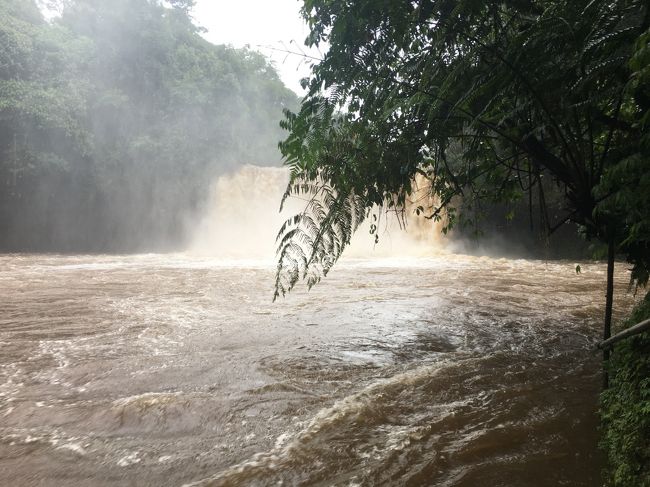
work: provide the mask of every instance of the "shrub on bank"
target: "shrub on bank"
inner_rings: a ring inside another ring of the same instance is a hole
[[[609,366],[610,376],[609,389],[601,394],[602,447],[607,455],[608,463],[605,474],[605,485],[620,487],[650,487],[650,333],[646,332],[618,343],[612,352]],[[650,292],[634,310],[623,327],[629,327],[650,317]]]

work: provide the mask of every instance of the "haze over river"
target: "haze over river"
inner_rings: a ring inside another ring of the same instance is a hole
[[[597,396],[601,381],[599,355],[592,350],[601,331],[605,273],[604,265],[583,263],[581,275],[575,273],[575,263],[493,259],[442,253],[435,257],[411,259],[345,260],[310,293],[301,288],[279,302],[271,303],[274,267],[260,262],[212,260],[186,254],[119,256],[4,255],[0,264],[0,486],[225,485],[597,486],[601,460],[597,452]],[[628,274],[619,264],[615,316],[620,317],[634,299],[627,291]]]

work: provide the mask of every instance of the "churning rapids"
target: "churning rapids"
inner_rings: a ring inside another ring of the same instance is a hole
[[[598,354],[592,351],[601,329],[605,266],[583,262],[581,275],[576,274],[574,263],[495,259],[440,253],[426,258],[344,259],[312,292],[299,289],[280,302],[271,303],[274,269],[270,263],[210,258],[196,254],[110,256],[0,255],[0,485],[22,486],[215,485],[597,486],[602,461],[597,451],[597,396],[601,380]],[[634,300],[626,291],[628,277],[623,269],[616,274],[618,316]]]

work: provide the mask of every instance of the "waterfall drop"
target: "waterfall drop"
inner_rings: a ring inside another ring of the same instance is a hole
[[[303,210],[306,202],[297,197],[289,198],[283,212],[279,213],[279,205],[289,179],[288,171],[284,168],[261,167],[246,165],[236,172],[218,177],[213,186],[207,211],[199,221],[188,249],[190,253],[222,259],[238,259],[273,261],[275,254],[275,239],[282,223],[290,216]],[[443,246],[440,234],[440,223],[415,215],[415,208],[419,206],[430,207],[431,203],[424,183],[419,181],[418,189],[412,195],[405,211],[405,219],[390,212],[376,211],[377,221],[370,216],[358,230],[344,253],[345,258],[392,258],[434,256],[440,254]],[[370,235],[370,225],[374,222],[377,226],[378,243],[375,243],[375,235]]]

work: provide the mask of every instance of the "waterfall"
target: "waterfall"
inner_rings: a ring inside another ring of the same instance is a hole
[[[259,167],[248,165],[233,173],[221,176],[214,182],[205,214],[198,220],[189,248],[190,253],[225,259],[248,259],[273,261],[275,254],[275,241],[279,228],[288,217],[304,209],[305,201],[293,197],[289,199],[282,214],[278,213],[280,201],[290,177],[286,168]],[[428,195],[428,189],[422,180],[416,180],[417,189],[409,199],[405,213],[407,219],[399,218],[394,214],[376,211],[377,218],[376,222],[372,216],[359,228],[344,256],[354,258],[431,256],[440,253],[442,246],[440,234],[440,224],[415,215],[416,206],[431,207],[432,201]],[[379,242],[375,245],[375,235],[370,234],[371,223],[376,224]]]

